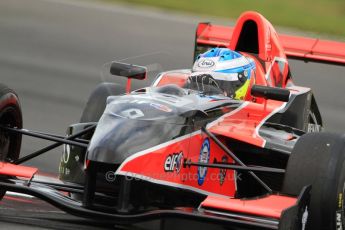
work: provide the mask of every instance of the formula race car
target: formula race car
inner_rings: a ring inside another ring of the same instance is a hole
[[[312,89],[294,85],[287,58],[341,65],[345,65],[345,44],[337,42],[283,35],[278,35],[270,23],[261,15],[255,12],[244,12],[233,28],[202,23],[197,26],[195,45],[194,64],[191,69],[176,70],[160,73],[151,86],[131,91],[131,79],[145,80],[147,73],[146,67],[118,62],[111,62],[110,74],[128,78],[126,87],[111,83],[101,83],[90,96],[79,123],[69,126],[66,136],[56,135],[23,129],[22,116],[19,100],[15,92],[4,85],[0,85],[0,194],[1,198],[9,191],[27,194],[37,197],[73,215],[121,224],[128,224],[155,219],[161,220],[160,229],[171,229],[187,225],[233,229],[278,229],[282,230],[309,229],[344,229],[345,151],[345,136],[323,132],[323,123]],[[57,182],[38,179],[38,169],[21,164],[61,145],[63,149]],[[26,156],[20,157],[21,138],[22,134],[57,142]]]

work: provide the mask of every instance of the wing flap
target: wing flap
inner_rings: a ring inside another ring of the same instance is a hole
[[[28,178],[32,178],[32,177],[38,170],[37,168],[18,165],[13,164],[4,162],[0,162],[0,175],[12,176]]]
[[[311,38],[281,34],[279,34],[279,39],[283,47],[288,58],[302,60],[307,62],[309,61],[332,64],[345,65],[345,42],[341,42]],[[233,27],[217,25],[213,25],[209,23],[199,23],[196,32],[196,43],[195,45],[196,55],[201,52],[198,48],[205,46],[210,47],[229,47],[234,29]]]
[[[333,64],[345,65],[345,43],[333,41],[316,39],[314,38],[308,38],[295,36],[283,35],[279,35],[280,40],[285,50],[285,54],[290,58],[296,59],[300,59],[306,61],[311,61],[328,63]]]
[[[274,195],[270,195],[262,198],[245,200],[237,199],[232,199],[220,197],[209,196],[202,202],[201,207],[206,208],[210,208],[214,210],[222,210],[235,213],[243,213],[251,215],[260,216],[266,216],[264,217],[279,219],[284,211],[297,203],[297,198],[282,196]]]
[[[209,196],[200,204],[200,209],[207,213],[210,213],[214,215],[221,215],[231,217],[237,217],[263,223],[263,222],[275,224],[275,220],[279,223],[271,229],[286,230],[304,229],[308,215],[308,207],[310,199],[311,186],[305,186],[300,193],[298,197],[293,197],[280,194],[268,194],[267,196],[248,199],[238,199],[210,196]]]
[[[196,43],[199,44],[214,46],[222,46],[226,47],[230,45],[230,39],[233,31],[232,27],[217,25],[213,25],[209,23],[199,23],[196,33]]]

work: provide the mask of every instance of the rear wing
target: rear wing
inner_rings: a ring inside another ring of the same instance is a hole
[[[345,66],[345,43],[340,42],[301,37],[282,34],[279,34],[278,37],[287,57],[291,59],[295,59],[302,60],[306,62],[316,62],[332,64]],[[197,28],[195,43],[195,50],[194,57],[212,47],[229,47],[231,42],[232,34],[235,28],[227,26],[213,25],[209,23],[200,23]]]
[[[307,38],[294,36],[284,35],[279,35],[280,40],[283,47],[288,58],[302,60],[307,62],[310,61],[324,63],[332,64],[341,65],[345,66],[345,43],[337,42],[333,41],[323,40],[312,38]]]

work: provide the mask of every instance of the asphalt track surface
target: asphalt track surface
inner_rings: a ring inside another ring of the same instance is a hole
[[[134,82],[133,87],[137,88],[149,84],[157,71],[178,68],[190,68],[192,61],[193,42],[196,23],[207,19],[148,9],[134,8],[126,6],[113,6],[97,3],[50,0],[0,0],[0,81],[15,89],[18,93],[21,100],[25,128],[60,134],[64,134],[68,125],[78,122],[83,108],[90,93],[99,82],[106,81],[115,81],[123,85],[125,80],[108,77],[103,64],[113,60],[121,60],[136,64],[148,65],[152,72],[147,82]],[[325,123],[326,130],[336,132],[345,132],[345,111],[345,68],[341,67],[291,61],[290,63],[296,84],[313,88]],[[113,228],[106,224],[94,223],[67,215],[40,201],[16,196],[9,196],[0,204],[0,222],[1,229],[36,229],[40,227],[63,229],[82,229]],[[39,165],[41,170],[53,173],[57,172],[61,149],[58,149],[27,163],[29,165]],[[24,138],[22,153],[25,155],[50,143],[30,138]],[[37,205],[30,205],[31,201]]]

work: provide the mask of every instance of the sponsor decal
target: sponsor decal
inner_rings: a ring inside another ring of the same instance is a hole
[[[164,171],[167,172],[174,172],[174,170],[177,174],[179,173],[181,168],[183,164],[183,153],[182,151],[178,153],[169,154],[166,159],[164,165]]]
[[[116,176],[115,171],[107,171],[105,174],[105,178],[107,182],[114,182],[116,180]]]
[[[227,170],[225,169],[220,169],[219,176],[220,185],[223,185],[224,182],[226,177]],[[224,155],[221,160],[222,163],[227,163],[228,161],[228,157]]]
[[[63,145],[63,153],[61,161],[65,164],[67,164],[69,162],[70,156],[70,152],[71,148],[70,150],[70,145],[65,145],[67,144]],[[67,138],[69,135],[66,136],[66,137]]]
[[[69,168],[67,167],[65,167],[59,166],[59,173],[64,175],[69,176],[71,172]]]
[[[205,60],[201,60],[198,64],[198,67],[203,68],[209,68],[214,66],[215,64],[216,63],[212,60],[208,60],[204,59]]]
[[[302,230],[306,230],[305,229],[307,222],[309,214],[308,211],[308,207],[307,205],[302,215],[302,221],[301,219],[302,226]]]
[[[339,209],[336,213],[336,230],[343,230],[344,228],[343,229],[342,215],[342,211],[340,210]]]
[[[131,119],[135,119],[140,117],[144,117],[144,113],[141,110],[134,108],[130,109],[128,109],[121,112],[122,115],[127,118]]]
[[[339,193],[338,196],[338,207],[339,209],[343,209],[343,201],[344,203],[343,198],[343,193]]]
[[[156,103],[150,103],[151,106],[158,110],[166,112],[171,112],[172,110],[172,109],[165,105]]]
[[[200,151],[199,162],[202,163],[208,163],[210,158],[210,142],[208,138],[206,138],[203,143]],[[206,176],[207,172],[207,167],[198,166],[198,184],[201,185],[204,183],[204,180]]]
[[[320,132],[321,128],[321,126],[317,124],[309,123],[308,122],[307,132],[309,133],[316,132]]]

